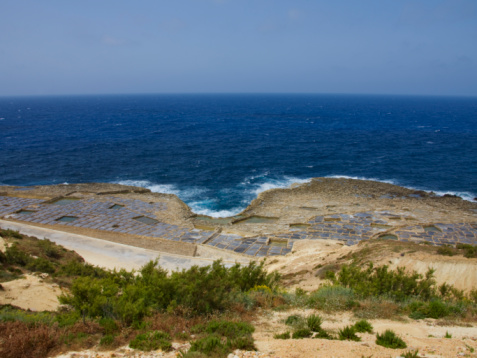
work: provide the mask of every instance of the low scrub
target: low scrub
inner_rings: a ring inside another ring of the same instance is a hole
[[[153,331],[137,335],[129,344],[131,348],[140,350],[144,351],[148,351],[161,349],[163,351],[167,351],[171,350],[172,346],[171,341],[171,337],[167,333],[160,331]]]
[[[396,335],[394,331],[390,330],[386,330],[383,334],[377,334],[376,339],[376,344],[387,348],[398,349],[407,348],[406,344],[401,338]]]
[[[361,321],[357,321],[353,326],[353,327],[356,332],[363,333],[373,333],[373,327],[371,323],[366,320],[359,320]]]
[[[347,326],[342,329],[339,330],[338,336],[339,340],[346,340],[357,341],[361,341],[361,339],[360,337],[356,335],[356,331],[354,326]]]

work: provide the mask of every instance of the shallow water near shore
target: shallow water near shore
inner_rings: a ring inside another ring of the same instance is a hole
[[[477,196],[477,98],[322,95],[133,95],[127,96],[37,97],[0,98],[0,133],[0,185],[26,185],[88,182],[111,182],[146,187],[153,191],[176,194],[197,213],[216,217],[233,216],[245,208],[259,193],[272,188],[285,188],[296,182],[303,183],[313,177],[334,177],[338,176],[385,181],[408,187],[433,191],[438,194],[457,194],[470,201]]]

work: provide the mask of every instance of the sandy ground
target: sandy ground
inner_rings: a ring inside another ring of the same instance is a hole
[[[63,292],[58,285],[44,282],[43,277],[32,275],[24,275],[24,278],[2,283],[3,290],[0,290],[0,304],[10,304],[26,310],[39,311],[56,311],[59,305],[58,298]]]
[[[312,310],[295,310],[286,312],[270,312],[266,315],[262,316],[255,326],[257,330],[254,336],[258,350],[267,354],[271,357],[293,358],[304,357],[395,357],[404,352],[418,349],[421,356],[430,357],[457,357],[464,353],[470,354],[470,348],[477,349],[477,327],[439,326],[435,325],[435,320],[430,319],[418,321],[403,322],[384,320],[370,320],[374,328],[374,333],[381,333],[390,328],[405,341],[409,348],[394,350],[375,345],[376,335],[365,333],[358,335],[362,338],[361,342],[323,340],[323,339],[278,340],[273,338],[274,333],[283,333],[288,328],[283,322],[290,314],[300,314],[304,316],[317,312]],[[324,319],[323,328],[330,331],[335,332],[342,328],[355,322],[350,313],[334,313],[330,315],[319,313]],[[453,336],[449,339],[444,337],[447,332]]]
[[[324,281],[316,276],[319,268],[335,263],[349,254],[361,250],[361,246],[357,245],[349,247],[335,241],[307,240],[301,240],[295,244],[292,254],[281,257],[276,256],[267,259],[267,269],[271,271],[276,270],[289,279],[290,287],[299,287],[307,291],[316,290]],[[399,267],[404,267],[408,270],[413,270],[424,275],[430,267],[435,270],[435,278],[438,285],[445,283],[452,285],[459,289],[466,291],[477,289],[477,259],[468,259],[461,256],[450,257],[422,252],[403,253],[389,250],[382,253],[371,254],[371,260],[375,266],[387,265],[392,269]],[[403,248],[402,252],[411,251]],[[340,261],[347,262],[345,259]]]

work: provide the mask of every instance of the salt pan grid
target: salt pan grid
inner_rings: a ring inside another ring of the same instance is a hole
[[[477,224],[465,223],[450,224],[438,223],[431,225],[414,225],[392,230],[397,220],[406,219],[389,212],[364,212],[351,215],[341,214],[326,216],[316,216],[304,226],[292,227],[289,232],[273,235],[263,235],[245,238],[239,235],[222,234],[211,231],[185,228],[170,224],[145,220],[146,223],[136,220],[139,216],[155,219],[155,212],[168,209],[166,203],[148,203],[138,200],[113,197],[103,197],[101,201],[92,198],[76,200],[64,205],[47,204],[44,200],[0,196],[0,217],[7,216],[12,219],[49,225],[70,226],[136,235],[140,235],[196,244],[203,244],[245,255],[261,257],[288,254],[292,249],[295,241],[306,239],[338,240],[347,245],[353,245],[363,240],[378,236],[385,231],[393,233],[399,241],[425,242],[436,245],[451,245],[459,243],[477,244]],[[75,221],[67,222],[58,221],[63,217],[77,217]],[[31,212],[26,215],[22,210]]]

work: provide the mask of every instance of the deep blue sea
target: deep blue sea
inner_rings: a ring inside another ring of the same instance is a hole
[[[196,213],[220,216],[235,214],[244,209],[262,190],[288,186],[294,182],[304,182],[315,176],[339,176],[386,181],[408,187],[433,191],[440,194],[453,193],[470,200],[477,196],[477,98],[339,95],[127,95],[0,98],[0,185],[28,185],[89,182],[112,182],[147,187],[154,191],[178,194]]]

